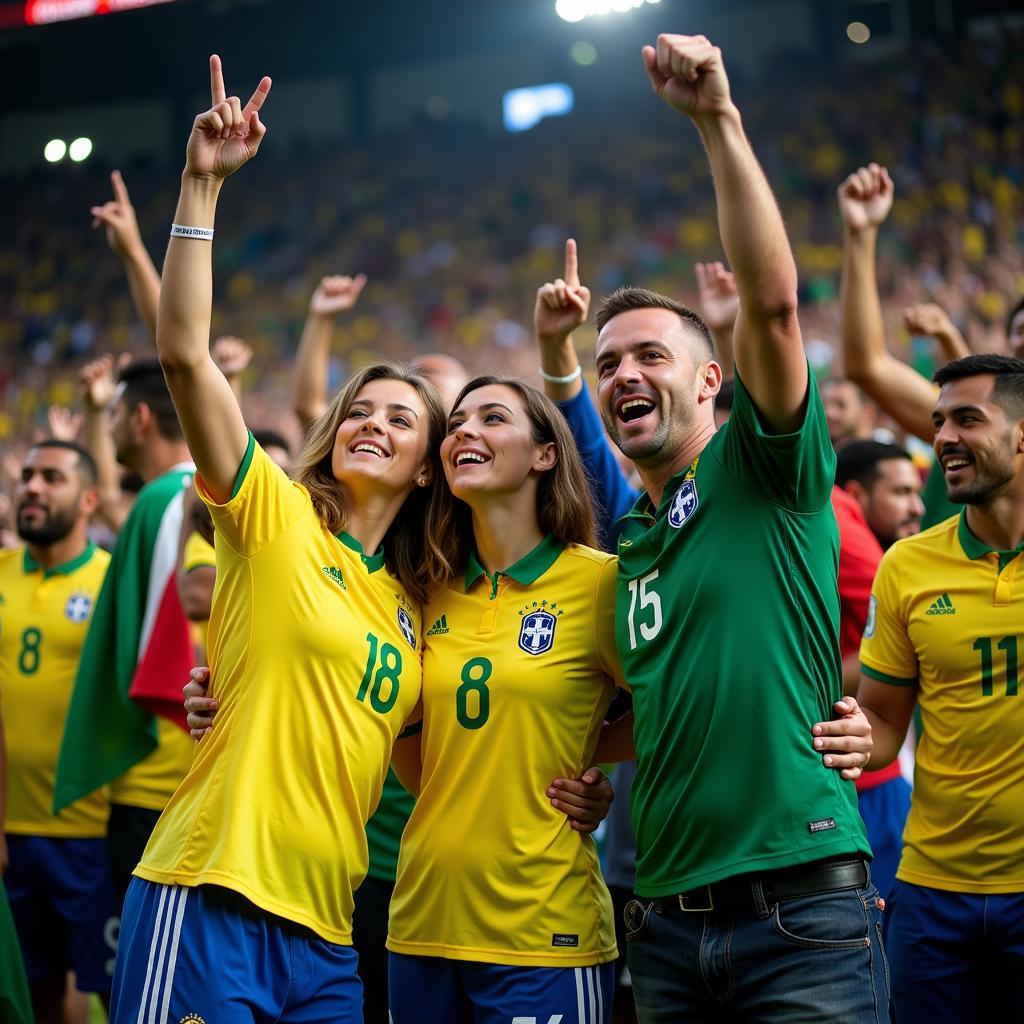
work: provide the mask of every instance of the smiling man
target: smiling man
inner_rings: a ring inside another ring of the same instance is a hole
[[[691,118],[707,151],[715,185],[721,238],[739,290],[740,312],[734,332],[735,392],[730,422],[716,432],[713,408],[722,378],[708,330],[696,314],[663,295],[632,287],[613,294],[598,311],[597,365],[602,416],[614,442],[637,466],[646,492],[625,519],[619,541],[617,644],[634,702],[637,773],[631,794],[637,846],[636,899],[626,907],[629,965],[642,1024],[736,1014],[747,1020],[769,1016],[839,1022],[884,1020],[887,1001],[877,896],[865,862],[870,855],[852,784],[822,767],[805,738],[841,696],[837,587],[838,533],[830,502],[835,459],[818,390],[811,381],[797,319],[797,273],[779,212],[732,102],[720,51],[703,37],[663,36],[643,54],[652,89],[673,108]]]
[[[1018,680],[1024,644],[1024,573],[1020,569],[1024,538],[1024,360],[994,355],[974,355],[949,363],[934,376],[941,389],[934,415],[936,456],[944,471],[949,498],[966,506],[960,515],[889,548],[876,576],[861,654],[862,676],[858,693],[875,731],[873,764],[884,765],[896,757],[917,704],[924,724],[916,756],[915,787],[896,883],[886,917],[894,1003],[900,1021],[956,1022],[1006,1020],[1009,1008],[1024,1006],[1024,699]]]

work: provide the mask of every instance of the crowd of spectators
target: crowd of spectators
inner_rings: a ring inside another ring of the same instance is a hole
[[[281,402],[311,292],[324,273],[365,273],[370,281],[357,307],[342,323],[331,384],[376,352],[405,358],[421,351],[450,351],[474,369],[501,366],[532,377],[536,360],[529,325],[535,289],[557,272],[566,235],[579,238],[583,278],[598,295],[637,280],[694,303],[693,262],[719,258],[713,195],[699,143],[652,105],[639,110],[610,110],[598,122],[582,116],[545,122],[526,135],[493,138],[462,127],[419,131],[356,148],[268,154],[253,169],[243,197],[225,196],[214,253],[216,282],[214,333],[242,336],[255,350],[246,390],[249,415],[265,423]],[[924,44],[912,55],[825,72],[786,67],[778,78],[743,85],[746,124],[778,195],[800,268],[804,333],[814,368],[826,373],[836,364],[841,233],[834,192],[848,171],[871,159],[889,166],[896,184],[896,207],[881,240],[880,281],[893,351],[928,373],[931,344],[911,338],[900,322],[901,309],[916,301],[941,304],[976,351],[1000,350],[1006,312],[1024,290],[1024,65],[1012,58],[1020,38],[957,46],[955,60],[938,44]],[[87,167],[52,169],[4,184],[7,201],[0,216],[0,293],[7,315],[0,320],[0,446],[17,444],[44,427],[49,404],[75,404],[78,368],[102,352],[151,352],[151,342],[133,310],[122,267],[90,225],[89,208],[109,197],[108,169],[95,159]],[[159,265],[173,208],[178,173],[170,168],[143,164],[123,168],[147,246]],[[586,350],[594,337],[582,330],[578,342]]]

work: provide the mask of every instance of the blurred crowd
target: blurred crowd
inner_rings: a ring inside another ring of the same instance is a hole
[[[491,138],[466,127],[431,126],[365,147],[291,153],[271,150],[250,173],[245,193],[225,197],[215,250],[215,333],[245,338],[256,356],[245,383],[249,416],[273,422],[315,284],[326,274],[367,274],[369,283],[356,309],[341,323],[331,384],[378,352],[405,358],[424,351],[451,352],[473,369],[500,366],[532,377],[535,361],[529,324],[535,288],[556,273],[566,235],[580,239],[581,274],[598,296],[637,280],[695,304],[693,263],[720,258],[712,193],[699,141],[652,106],[546,122],[526,135]],[[924,373],[932,369],[932,345],[904,328],[901,316],[911,302],[940,304],[975,351],[1000,351],[1008,308],[1024,288],[1024,139],[1024,67],[1012,58],[1019,36],[985,43],[958,44],[955,61],[935,43],[910,56],[819,73],[789,65],[769,80],[737,84],[749,133],[778,196],[800,267],[804,334],[812,364],[823,373],[837,370],[841,230],[834,190],[851,169],[872,159],[888,166],[896,185],[895,208],[880,238],[879,280],[893,351]],[[149,354],[153,342],[134,312],[122,267],[90,225],[90,208],[111,198],[107,172],[96,159],[85,167],[49,169],[7,184],[0,239],[0,295],[7,314],[0,322],[0,445],[14,445],[45,429],[47,407],[75,404],[78,369],[101,352]],[[175,167],[139,165],[123,168],[148,251],[160,263],[179,178]],[[587,351],[594,335],[583,329],[577,341]]]

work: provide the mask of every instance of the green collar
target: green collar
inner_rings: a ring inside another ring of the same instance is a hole
[[[26,574],[42,570],[44,580],[56,575],[69,575],[90,561],[96,550],[96,545],[90,540],[82,553],[67,562],[49,569],[43,570],[41,565],[31,555],[27,546],[24,552],[24,570]]]
[[[992,548],[976,537],[971,531],[967,522],[967,510],[966,505],[961,511],[958,526],[958,538],[962,548],[969,559],[974,560],[982,557],[991,552],[997,552],[1000,572],[1016,557],[1024,550],[1024,543],[1013,549],[1003,550]]]
[[[533,549],[504,571],[497,571],[492,578],[479,562],[475,549],[469,555],[464,588],[466,592],[483,576],[491,581],[491,597],[496,596],[498,580],[502,576],[508,576],[524,586],[531,585],[552,566],[564,549],[564,545],[549,534]]]
[[[374,573],[383,567],[385,563],[385,558],[382,546],[377,553],[370,555],[365,555],[361,543],[344,531],[336,535],[337,539],[345,546],[358,554],[368,573]]]

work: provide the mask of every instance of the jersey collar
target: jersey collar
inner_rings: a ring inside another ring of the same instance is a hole
[[[26,574],[42,570],[44,580],[56,575],[68,575],[89,562],[95,553],[96,547],[95,543],[89,540],[85,549],[80,555],[60,565],[45,570],[31,555],[27,546],[24,551],[24,570]]]
[[[465,579],[464,590],[468,591],[482,576],[491,581],[492,596],[496,593],[498,581],[501,576],[508,576],[524,586],[531,585],[552,566],[566,546],[549,534],[533,549],[505,570],[496,572],[492,578],[482,566],[474,549],[470,552]]]
[[[1016,557],[1024,550],[1024,543],[1013,549],[1003,550],[992,548],[976,537],[971,531],[967,522],[967,510],[966,505],[961,511],[958,526],[958,538],[964,552],[970,560],[975,560],[993,552],[997,553],[1000,572]]]
[[[383,548],[373,555],[366,555],[359,541],[346,532],[342,531],[336,535],[337,539],[346,547],[358,554],[368,573],[372,574],[382,568],[385,563]]]
[[[694,479],[700,458],[699,454],[688,467],[671,477],[667,483],[662,495],[661,503],[655,512],[651,500],[646,491],[642,492],[633,507],[619,521],[638,518],[650,520],[660,518],[675,496],[676,492],[684,481]]]

